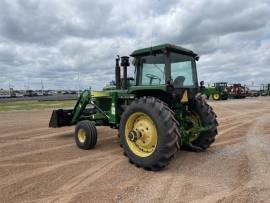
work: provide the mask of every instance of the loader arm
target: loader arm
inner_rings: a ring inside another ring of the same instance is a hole
[[[87,90],[84,90],[80,96],[74,108],[72,113],[72,117],[71,124],[75,124],[79,119],[83,112],[89,102],[91,98],[91,91]]]
[[[91,98],[91,91],[89,90],[84,90],[80,96],[74,108],[72,109],[63,109],[53,110],[51,118],[49,123],[49,127],[56,128],[65,126],[69,126],[77,123],[78,122],[86,107],[89,103]]]

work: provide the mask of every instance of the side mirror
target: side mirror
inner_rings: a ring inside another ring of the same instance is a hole
[[[204,81],[200,81],[200,86],[204,86]]]

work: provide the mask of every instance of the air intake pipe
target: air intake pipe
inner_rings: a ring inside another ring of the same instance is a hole
[[[122,89],[127,89],[127,68],[130,64],[129,61],[129,57],[127,56],[122,56],[121,59],[121,65],[123,68],[123,76],[122,85]]]

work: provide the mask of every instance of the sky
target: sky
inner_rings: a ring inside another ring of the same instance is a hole
[[[91,87],[95,89],[100,89],[114,78],[115,55],[129,55],[133,50],[163,43],[173,43],[192,50],[200,55],[200,60],[197,64],[199,80],[203,80],[207,83],[218,81],[238,82],[258,85],[262,83],[270,83],[270,0],[202,0],[198,1],[184,0],[102,0],[97,1],[86,0],[0,0],[0,88],[12,87],[16,89],[40,89],[42,82],[45,89],[83,89]]]

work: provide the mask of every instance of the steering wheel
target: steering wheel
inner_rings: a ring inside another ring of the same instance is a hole
[[[158,79],[160,84],[161,80],[161,78],[153,74],[146,74],[144,75],[150,79],[150,85],[151,85],[153,80],[156,79]]]
[[[157,76],[152,74],[146,74],[145,76],[151,79],[161,79]]]

